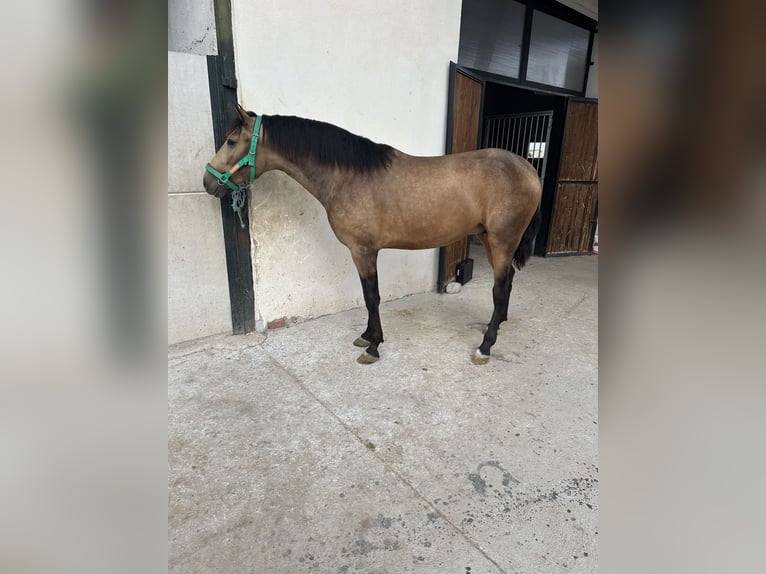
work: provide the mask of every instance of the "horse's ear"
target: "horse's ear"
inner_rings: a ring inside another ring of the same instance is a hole
[[[243,124],[247,125],[252,119],[244,108],[237,103],[236,102],[235,108],[239,117]]]

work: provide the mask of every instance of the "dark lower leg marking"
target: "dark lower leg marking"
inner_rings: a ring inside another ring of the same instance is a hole
[[[508,310],[510,297],[512,290],[512,285],[515,274],[515,269],[511,266],[509,266],[506,280],[507,288],[503,295],[504,299],[503,299],[501,308],[500,313],[500,322],[507,321],[508,319]],[[493,295],[494,298],[494,292]]]
[[[500,323],[507,320],[507,314],[510,295],[512,288],[512,283],[515,271],[510,265],[506,270],[502,279],[496,279],[493,288],[493,296],[494,310],[486,331],[482,342],[472,360],[476,364],[486,363],[489,357],[491,347],[495,344]]]
[[[358,362],[368,364],[376,361],[380,357],[378,349],[378,345],[383,342],[383,338],[382,327],[379,314],[379,307],[380,299],[377,273],[368,277],[361,277],[362,286],[366,305],[368,312],[368,325],[366,331],[353,343],[358,346],[367,346],[366,351],[358,358]]]

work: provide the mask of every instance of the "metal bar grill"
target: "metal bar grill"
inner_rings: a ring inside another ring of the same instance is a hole
[[[549,145],[552,116],[552,111],[503,115],[487,117],[485,121],[485,135],[484,147],[505,149],[521,156],[528,160],[536,169],[542,180],[544,178]]]

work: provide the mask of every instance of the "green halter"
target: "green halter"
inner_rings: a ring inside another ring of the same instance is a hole
[[[249,152],[233,166],[224,173],[219,172],[208,163],[206,166],[206,170],[216,177],[219,181],[233,190],[237,190],[238,186],[229,180],[242,166],[250,165],[250,177],[248,183],[254,181],[255,177],[256,151],[262,117],[256,116]]]

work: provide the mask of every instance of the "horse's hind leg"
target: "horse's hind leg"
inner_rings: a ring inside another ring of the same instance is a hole
[[[501,245],[489,238],[486,242],[483,238],[482,242],[489,246],[489,251],[492,255],[491,261],[494,275],[493,298],[494,310],[481,344],[471,359],[474,364],[486,364],[490,357],[490,350],[496,341],[500,323],[507,320],[507,315],[512,284],[515,273],[512,263],[512,256],[513,250]]]
[[[354,345],[366,348],[365,352],[357,358],[357,363],[368,364],[378,361],[379,357],[378,345],[383,342],[383,335],[379,312],[380,299],[377,272],[377,251],[361,249],[353,249],[352,257],[359,273],[368,314],[368,325],[364,333],[354,341]]]
[[[477,234],[478,239],[480,240],[484,248],[486,256],[491,268],[495,268],[492,259],[492,252],[491,247],[488,240],[488,234],[485,230]]]

